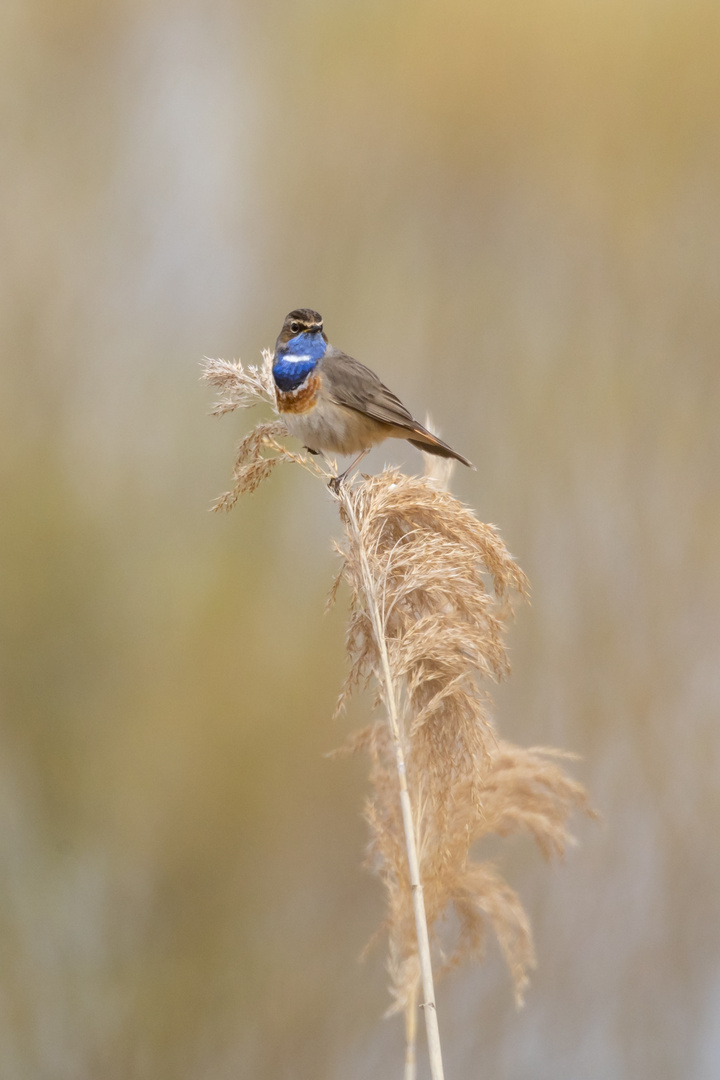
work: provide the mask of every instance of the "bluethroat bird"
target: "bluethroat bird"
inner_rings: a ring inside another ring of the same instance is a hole
[[[301,439],[311,453],[329,452],[357,456],[343,474],[330,482],[335,489],[373,446],[388,438],[405,439],[421,450],[447,458],[454,458],[473,469],[471,462],[425,428],[370,369],[328,343],[321,315],[312,309],[295,309],[288,314],[276,343],[273,361],[273,372],[278,408],[291,434]]]

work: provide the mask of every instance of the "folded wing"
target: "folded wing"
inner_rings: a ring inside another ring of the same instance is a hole
[[[336,403],[356,411],[391,427],[399,428],[409,441],[420,449],[446,457],[452,457],[473,468],[469,461],[429,431],[413,417],[397,396],[382,383],[375,373],[358,361],[329,345],[321,363],[329,394]]]

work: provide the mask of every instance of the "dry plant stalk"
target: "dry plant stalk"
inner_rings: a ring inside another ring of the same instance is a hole
[[[384,884],[389,905],[383,929],[388,934],[392,1011],[406,1012],[406,1080],[414,1077],[416,1003],[424,1003],[433,1079],[443,1076],[429,956],[431,946],[442,973],[465,959],[482,959],[488,926],[496,934],[513,979],[519,1005],[535,960],[530,924],[518,897],[493,864],[471,859],[472,844],[491,834],[530,833],[545,857],[562,856],[571,840],[567,820],[575,808],[591,814],[584,788],[565,774],[557,760],[571,755],[543,748],[523,749],[498,738],[491,719],[488,685],[509,673],[505,636],[514,600],[527,594],[527,581],[493,526],[483,524],[433,477],[414,478],[390,469],[341,488],[337,498],[345,535],[341,567],[329,601],[343,578],[350,588],[351,612],[347,635],[350,670],[338,701],[338,712],[357,685],[373,684],[387,715],[351,737],[341,752],[368,751],[372,792],[365,809],[371,832],[368,863]],[[254,490],[280,460],[293,461],[326,480],[330,475],[319,461],[291,453],[278,441],[284,428],[280,421],[258,425],[240,444],[233,489],[218,500],[215,509],[229,509],[242,493]],[[265,352],[263,369],[207,360],[204,377],[223,391],[216,415],[263,400],[275,407],[270,354]],[[454,911],[454,937],[440,932]]]

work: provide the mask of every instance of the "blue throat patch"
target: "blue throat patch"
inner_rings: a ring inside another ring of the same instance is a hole
[[[302,333],[297,335],[280,349],[273,365],[273,375],[275,383],[282,392],[289,392],[297,389],[314,369],[326,351],[327,346],[320,333]]]

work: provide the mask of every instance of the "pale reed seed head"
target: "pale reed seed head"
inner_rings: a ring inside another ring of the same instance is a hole
[[[219,416],[239,408],[248,408],[264,401],[269,403],[276,412],[275,393],[272,372],[272,352],[263,350],[263,362],[261,366],[250,365],[246,367],[240,362],[230,362],[220,359],[205,358],[202,367],[204,379],[220,390],[221,395],[211,410],[213,415]]]
[[[418,478],[387,469],[339,492],[338,505],[345,532],[344,546],[335,545],[343,562],[328,599],[331,604],[343,578],[350,588],[350,612],[346,641],[350,667],[338,700],[338,713],[357,686],[374,685],[376,705],[382,703],[383,681],[379,676],[380,654],[371,615],[371,604],[377,604],[393,683],[400,708],[399,720],[416,829],[421,882],[433,943],[444,971],[466,959],[483,957],[487,928],[493,929],[509,966],[519,1004],[535,961],[530,925],[517,895],[492,864],[471,859],[471,846],[490,834],[529,833],[545,856],[562,856],[569,843],[568,819],[573,809],[591,813],[584,788],[564,773],[557,760],[571,756],[547,749],[522,749],[498,738],[491,720],[489,686],[510,671],[504,640],[515,600],[528,595],[528,583],[493,525],[484,524],[444,488],[447,474]],[[379,720],[349,738],[341,752],[364,750],[369,754],[371,792],[365,811],[371,834],[367,863],[385,885],[388,907],[383,926],[389,941],[388,967],[395,1012],[417,1000],[420,972],[395,758],[387,722]],[[253,491],[281,460],[293,462],[326,479],[328,474],[317,460],[291,453],[278,441],[287,433],[281,420],[258,424],[241,442],[234,466],[234,488],[217,501],[215,508],[229,509],[241,494]],[[222,391],[215,415],[264,401],[276,411],[269,352],[260,369],[216,360],[206,362],[204,377]],[[454,911],[455,938],[440,940],[439,925]],[[362,566],[363,558],[370,574],[370,598]]]
[[[467,508],[423,478],[410,478],[390,469],[344,494],[355,513],[340,510],[348,533],[343,570],[351,591],[351,614],[347,643],[351,664],[341,703],[355,684],[368,681],[380,663],[360,566],[361,549],[367,553],[381,613],[393,678],[399,692],[410,797],[416,810],[420,871],[428,920],[436,928],[450,909],[455,912],[456,937],[441,957],[444,971],[463,960],[482,957],[488,924],[494,929],[512,974],[517,999],[520,1003],[535,956],[528,921],[518,897],[493,866],[470,859],[471,845],[491,833],[530,832],[545,855],[561,855],[568,843],[567,820],[573,808],[587,809],[586,793],[552,761],[553,752],[521,749],[497,739],[489,715],[488,683],[503,677],[509,669],[504,639],[514,597],[527,594],[527,582],[494,527],[480,523]],[[387,724],[381,721],[352,738],[350,748],[370,751],[372,796],[366,810],[372,836],[368,862],[383,880],[388,896],[389,967],[395,1009],[403,1009],[417,991],[417,949],[399,803],[399,787]]]
[[[216,499],[212,507],[213,511],[230,510],[241,495],[253,493],[281,461],[285,461],[301,465],[317,475],[325,477],[326,473],[314,460],[309,462],[304,456],[292,453],[278,440],[288,436],[288,430],[278,414],[272,371],[272,352],[263,350],[263,365],[244,367],[240,361],[232,363],[219,359],[206,358],[203,363],[203,378],[220,391],[220,397],[211,410],[212,415],[221,416],[228,412],[261,404],[269,405],[277,418],[271,422],[257,424],[239,444],[233,469],[233,488]]]

